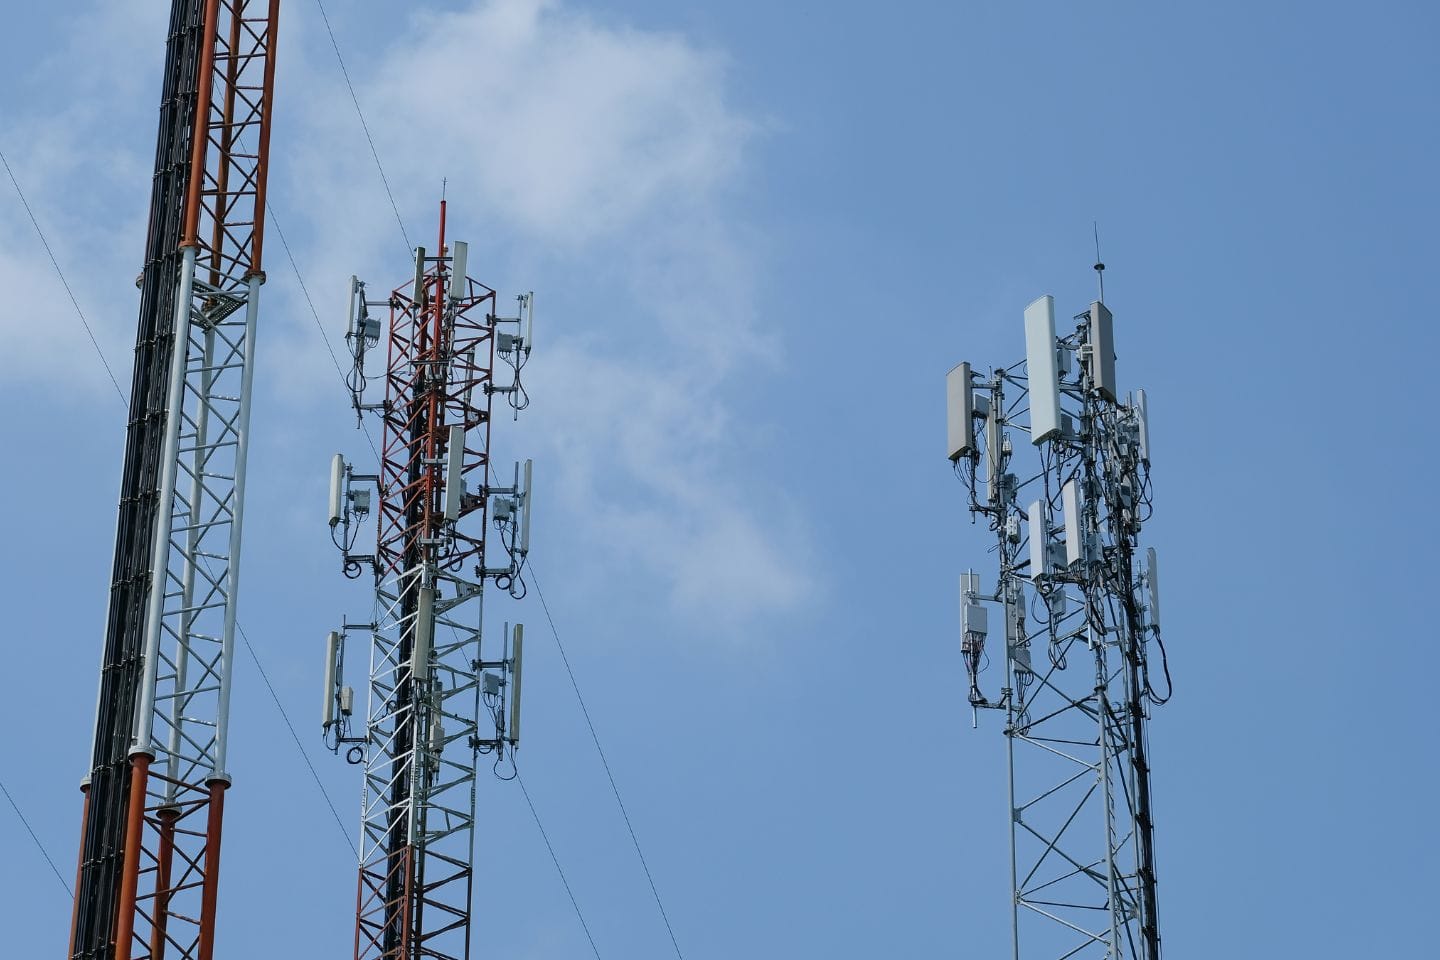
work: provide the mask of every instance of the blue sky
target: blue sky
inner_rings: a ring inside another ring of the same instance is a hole
[[[536,458],[536,567],[687,958],[1000,956],[1008,942],[1003,739],[994,723],[970,730],[956,619],[956,573],[987,559],[942,452],[946,369],[1020,359],[1022,306],[1045,292],[1078,311],[1093,295],[1091,220],[1099,220],[1123,381],[1150,390],[1156,512],[1146,537],[1164,555],[1167,636],[1178,693],[1152,724],[1162,931],[1169,956],[1423,956],[1439,838],[1430,814],[1438,779],[1429,678],[1440,666],[1426,599],[1437,527],[1428,507],[1436,431],[1426,389],[1440,340],[1424,313],[1437,251],[1436,15],[1427,4],[959,4],[459,2],[405,5],[333,0],[327,6],[412,239],[431,236],[441,177],[448,177],[454,235],[471,241],[471,272],[508,295],[535,288],[540,309],[530,415],[496,437],[499,458]],[[0,706],[5,782],[66,875],[73,871],[123,436],[123,411],[7,181],[0,184],[0,281],[13,293],[0,321],[5,559],[11,690]],[[163,4],[78,2],[13,10],[0,41],[0,140],[110,361],[127,384],[163,38]],[[323,633],[365,599],[339,577],[322,518],[328,455],[362,450],[315,323],[272,231],[257,378],[241,618],[352,836],[360,807],[357,772],[322,752],[316,718]],[[248,657],[237,667],[218,956],[341,954],[351,949],[354,860]],[[333,344],[343,332],[342,295],[352,271],[383,287],[407,276],[403,245],[313,2],[291,0],[282,21],[271,201]],[[672,952],[537,604],[504,612],[532,625],[521,768],[603,957],[660,958]],[[515,785],[482,780],[476,956],[584,958],[590,949]],[[71,904],[8,809],[0,806],[0,913],[16,956],[62,952]]]

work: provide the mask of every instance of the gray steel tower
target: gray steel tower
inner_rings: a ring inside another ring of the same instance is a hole
[[[1160,955],[1147,724],[1150,710],[1170,698],[1170,685],[1160,627],[1155,550],[1140,548],[1139,534],[1151,510],[1147,413],[1144,391],[1124,396],[1116,388],[1112,314],[1100,300],[1076,317],[1073,331],[1057,338],[1053,298],[1045,295],[1025,309],[1026,361],[980,374],[963,362],[948,374],[948,456],[968,488],[971,515],[984,518],[995,538],[999,570],[992,588],[975,572],[961,575],[962,648],[973,711],[1001,711],[1008,744],[1013,957],[1158,959]],[[991,609],[1004,640],[1003,684],[993,697],[982,685]]]

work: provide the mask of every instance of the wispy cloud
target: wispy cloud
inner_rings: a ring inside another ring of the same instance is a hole
[[[28,77],[7,96],[0,145],[121,387],[128,391],[136,304],[133,281],[141,270],[146,218],[156,97],[148,85],[159,76],[155,38],[163,35],[163,10],[137,0],[120,0],[78,18]],[[0,312],[0,374],[6,381],[45,391],[50,402],[90,402],[113,389],[8,177],[0,173],[0,280],[26,307]]]
[[[734,420],[732,401],[749,379],[777,370],[780,347],[760,324],[754,294],[761,275],[740,189],[748,146],[762,125],[731,102],[725,56],[676,35],[609,26],[556,1],[497,0],[442,14],[419,13],[392,47],[368,61],[356,89],[403,213],[433,210],[441,176],[447,177],[454,215],[485,228],[472,241],[472,267],[497,273],[495,284],[534,281],[540,288],[539,348],[527,372],[535,402],[519,440],[507,438],[501,455],[537,454],[545,487],[540,524],[566,534],[545,538],[574,556],[589,556],[664,585],[673,609],[690,620],[723,627],[803,603],[814,591],[805,528],[781,489],[745,459],[749,429]],[[403,278],[397,229],[333,63],[316,63],[305,120],[307,146],[291,159],[328,231],[345,238],[345,264],[320,259],[318,272],[336,287],[356,263],[373,264],[378,277]],[[411,242],[434,243],[411,226]]]
[[[742,194],[748,147],[762,126],[731,100],[726,57],[678,35],[615,26],[549,0],[490,0],[445,13],[417,11],[399,36],[378,52],[351,43],[342,20],[336,23],[367,119],[414,242],[428,244],[440,178],[447,178],[453,213],[472,241],[472,271],[508,295],[534,285],[541,305],[538,350],[527,372],[536,404],[501,449],[502,456],[535,455],[543,471],[542,539],[569,556],[592,555],[663,585],[675,612],[697,622],[729,624],[803,603],[816,587],[807,562],[808,536],[781,488],[745,460],[751,431],[734,420],[735,399],[748,382],[779,369],[779,344],[759,322],[754,293],[763,277]],[[401,239],[320,23],[304,8],[292,8],[282,41],[272,199],[331,336],[341,332],[340,290],[356,270],[378,287],[405,277]],[[149,144],[131,136],[126,147],[96,149],[113,123],[151,129],[154,99],[138,87],[158,80],[158,70],[130,71],[120,89],[106,90],[104,64],[70,77],[79,92],[63,117],[26,116],[6,130],[27,129],[21,169],[36,172],[34,191],[55,204],[46,208],[83,305],[103,305],[102,344],[126,384],[135,300],[128,294],[142,245]],[[283,391],[296,410],[343,403],[338,384],[278,243],[271,240],[259,384]],[[72,362],[72,376],[110,389],[61,293],[35,322],[9,314],[0,323],[11,344],[3,364],[7,379]],[[155,14],[135,19],[131,2],[103,18],[115,31],[114,58],[157,63]],[[0,282],[16,284],[44,272],[8,204],[0,204]],[[87,204],[66,187],[74,182],[128,201]],[[314,428],[297,419],[267,428],[301,433]],[[326,449],[338,438],[313,437]]]

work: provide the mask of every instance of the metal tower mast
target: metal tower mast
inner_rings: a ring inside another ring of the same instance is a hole
[[[418,249],[413,279],[382,300],[366,300],[364,284],[352,279],[349,341],[355,361],[350,385],[357,417],[375,411],[384,422],[380,474],[359,475],[337,455],[332,466],[330,525],[348,577],[359,577],[369,565],[374,581],[374,605],[369,623],[344,623],[327,641],[323,724],[328,744],[365,768],[355,936],[355,960],[469,957],[478,756],[491,755],[498,775],[518,744],[523,627],[507,628],[497,656],[485,660],[481,623],[483,589],[487,580],[521,598],[530,527],[531,464],[517,465],[510,487],[494,483],[490,451],[493,398],[499,393],[517,413],[528,401],[519,376],[530,354],[532,296],[521,296],[516,318],[496,317],[496,292],[465,276],[466,243],[447,244],[443,200],[436,257]],[[370,635],[369,699],[363,731],[352,733],[353,691],[343,683],[346,637],[356,631]],[[382,339],[381,324],[368,314],[371,307],[389,310],[385,401],[364,404],[366,352]],[[360,556],[351,552],[370,507],[370,484],[378,495],[376,554]],[[501,566],[486,566],[491,522],[506,558]],[[511,383],[495,383],[496,364],[510,367]]]
[[[1025,309],[1026,361],[980,375],[964,362],[947,375],[950,458],[968,485],[971,514],[985,517],[995,537],[999,569],[993,592],[973,572],[961,575],[962,644],[972,708],[1003,710],[1008,745],[1013,957],[1159,959],[1160,953],[1147,724],[1151,708],[1170,698],[1169,674],[1160,638],[1157,567],[1153,547],[1140,556],[1139,533],[1151,510],[1148,424],[1144,391],[1124,397],[1116,389],[1112,315],[1101,300],[1077,317],[1074,332],[1056,337],[1053,299],[1046,295]],[[998,698],[989,699],[981,688],[990,607],[999,608],[1005,642],[1004,679]],[[1163,672],[1163,695],[1151,681]]]
[[[258,308],[278,0],[174,0],[171,13],[140,310],[114,560],[90,773],[82,783],[85,797],[70,954],[76,960],[125,960],[163,957],[208,959],[212,957],[226,766],[229,699],[256,324]]]

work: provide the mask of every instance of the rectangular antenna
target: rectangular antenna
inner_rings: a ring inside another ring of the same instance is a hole
[[[523,334],[524,346],[524,351],[528,358],[533,346],[533,326],[534,304],[534,294],[532,290],[526,294],[526,316]]]
[[[988,501],[995,505],[1002,501],[1001,483],[1002,435],[1000,424],[1000,411],[991,407],[988,400],[981,398],[984,402],[985,413],[986,473]]]
[[[322,725],[326,730],[334,722],[336,683],[336,670],[341,636],[339,632],[333,631],[328,634],[326,645],[324,696],[324,703],[322,717]]]
[[[972,571],[968,571],[960,575],[960,584],[962,597],[967,599],[977,596],[980,590],[980,576]]]
[[[413,680],[428,679],[429,654],[433,637],[434,619],[434,586],[422,586],[419,593],[419,601],[413,631],[411,674]]]
[[[347,316],[347,334],[359,333],[356,325],[357,315],[357,300],[359,289],[359,285],[358,276],[352,275],[350,285],[349,310]]]
[[[417,308],[423,308],[425,304],[426,293],[424,283],[425,247],[418,247],[416,253],[416,267],[415,272],[413,298]]]
[[[1150,604],[1150,625],[1158,631],[1160,624],[1160,610],[1158,576],[1158,561],[1156,552],[1153,547],[1148,547],[1146,554],[1146,579],[1148,588]]]
[[[1062,491],[1062,507],[1064,514],[1064,522],[1066,554],[1067,565],[1073,568],[1085,559],[1086,552],[1082,531],[1082,501],[1077,480],[1073,479],[1064,484]]]
[[[468,286],[466,272],[468,253],[468,244],[463,241],[455,241],[453,245],[453,255],[451,269],[449,296],[450,300],[457,300],[464,299],[468,293]]]
[[[1047,295],[1032,302],[1025,310],[1024,315],[1032,443],[1037,445],[1058,434],[1061,430],[1057,350],[1055,336],[1054,297]]]
[[[440,755],[443,751],[445,736],[443,724],[441,717],[437,715],[432,717],[429,741],[429,750],[432,755]]]
[[[344,465],[343,456],[337,452],[332,459],[330,482],[329,513],[328,522],[330,527],[335,527],[341,519],[343,514],[343,495]]]
[[[1007,645],[1013,649],[1014,645],[1025,638],[1022,624],[1025,605],[1023,590],[1020,585],[1016,583],[1006,585],[1004,600],[1005,622],[1005,634]]]
[[[518,550],[522,557],[528,555],[530,541],[532,488],[532,460],[526,459],[524,466],[523,497],[521,508],[521,538]]]
[[[444,519],[452,522],[458,519],[464,491],[463,466],[465,447],[465,427],[461,424],[450,425],[447,446],[447,464],[444,495]]]
[[[1046,504],[1042,499],[1031,503],[1028,514],[1030,565],[1030,575],[1032,579],[1047,575],[1050,571],[1048,561],[1049,556],[1048,541],[1049,530],[1046,514]]]
[[[1111,311],[1101,302],[1097,301],[1091,304],[1089,312],[1089,342],[1091,346],[1090,359],[1092,382],[1105,398],[1113,402],[1117,400],[1113,330],[1113,317]]]
[[[1146,393],[1143,389],[1138,389],[1136,393],[1135,405],[1137,418],[1139,453],[1141,461],[1148,465],[1150,460],[1148,425],[1148,405]]]
[[[523,654],[523,624],[516,623],[513,630],[512,665],[512,689],[510,699],[510,719],[507,738],[512,746],[518,745],[520,726],[520,713]]]
[[[974,407],[970,364],[962,362],[947,373],[946,380],[947,395],[948,457],[953,463],[973,449],[973,425]]]

